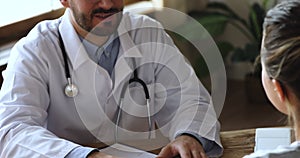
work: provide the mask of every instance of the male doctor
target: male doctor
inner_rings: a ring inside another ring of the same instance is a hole
[[[159,23],[147,17],[123,12],[123,0],[61,0],[62,5],[67,8],[65,14],[59,19],[41,22],[24,38],[17,43],[12,50],[7,69],[3,72],[4,80],[0,95],[0,157],[83,157],[113,157],[87,145],[99,142],[108,143],[121,140],[132,139],[139,139],[157,128],[171,141],[161,151],[158,156],[164,158],[173,157],[179,155],[183,158],[204,158],[208,156],[220,156],[222,149],[219,137],[220,127],[215,115],[210,113],[212,107],[210,96],[198,80],[195,74]],[[144,91],[138,83],[128,84],[129,79],[135,75],[145,83],[149,90],[150,106],[146,108]],[[65,94],[65,87],[69,83],[76,87]],[[71,74],[68,78],[67,71]],[[66,56],[62,55],[65,50]]]

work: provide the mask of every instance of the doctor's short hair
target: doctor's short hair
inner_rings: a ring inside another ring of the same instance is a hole
[[[264,24],[263,26],[264,32],[261,51],[261,60],[269,77],[278,81],[287,88],[287,87],[293,91],[296,96],[300,99],[300,0],[286,0],[269,10],[265,18]]]

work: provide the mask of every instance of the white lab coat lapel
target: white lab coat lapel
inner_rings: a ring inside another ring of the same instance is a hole
[[[69,14],[71,14],[69,9],[66,9],[65,13],[62,19],[62,23],[59,27],[60,32],[63,40],[66,51],[68,55],[69,60],[70,58],[72,68],[75,70],[82,64],[87,61],[90,60],[86,52],[84,47],[79,38],[75,30],[70,21],[71,15]]]

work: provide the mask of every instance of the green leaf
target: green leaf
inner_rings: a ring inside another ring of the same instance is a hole
[[[268,0],[263,0],[262,5],[264,9],[267,9],[267,5],[268,6],[270,1]]]
[[[254,3],[250,9],[249,20],[250,26],[250,30],[253,35],[254,38],[255,36],[255,40],[256,40],[260,41],[262,37],[262,32],[263,28],[262,27],[264,19],[266,13],[264,9],[257,3]]]
[[[249,61],[253,63],[258,55],[260,54],[260,50],[259,45],[258,43],[248,43],[247,45],[246,43],[245,49],[246,57]]]
[[[205,77],[209,75],[209,71],[205,61],[203,57],[201,56],[197,58],[196,62],[194,67],[196,75],[200,78],[201,78]]]
[[[217,45],[222,55],[223,59],[225,59],[230,52],[234,50],[234,46],[230,43],[225,41],[220,41],[215,43],[217,44]]]
[[[207,16],[200,17],[196,19],[210,34],[210,35],[214,37],[223,34],[224,31],[228,22],[229,22],[229,18],[223,15],[217,14],[211,14],[209,15],[205,15]]]
[[[240,48],[236,48],[234,51],[232,56],[231,57],[231,61],[236,62],[243,61],[247,61],[247,59],[246,59],[244,50]]]
[[[208,10],[212,9],[222,11],[222,14],[232,18],[234,20],[236,20],[240,22],[246,27],[247,27],[247,22],[237,14],[224,3],[220,2],[212,2],[208,4],[207,7]]]
[[[253,63],[258,55],[259,55],[260,51],[258,44],[259,43],[249,43],[243,48],[239,48],[235,49],[235,50],[232,56],[231,60],[235,62],[242,61],[249,61]]]
[[[221,2],[210,2],[207,7],[205,11],[201,12],[192,12],[189,14],[202,24],[213,37],[219,36],[224,33],[224,30],[229,23],[238,30],[251,41],[242,48],[234,48],[234,46],[228,42],[223,43],[217,42],[218,47],[221,52],[223,57],[227,56],[228,52],[233,51],[232,61],[247,61],[254,62],[256,57],[259,55],[262,35],[263,28],[263,24],[267,9],[272,7],[277,4],[277,0],[261,0],[263,1],[254,3],[249,7],[250,11],[247,19],[243,19],[240,15],[236,13],[229,7],[225,3]],[[191,37],[200,39],[206,38],[204,35],[197,34],[192,31],[193,27],[185,26],[187,28],[180,28],[185,30]]]
[[[206,30],[208,32],[210,36],[215,37],[220,35],[223,34],[229,20],[229,18],[221,14],[215,13],[206,13],[206,14],[199,17],[195,17],[195,20],[199,22]],[[199,26],[197,25],[193,22],[189,22],[180,27],[175,29],[175,32],[185,35],[188,39],[193,40],[205,39],[208,38],[208,35],[205,31],[204,33],[205,30],[199,30]],[[192,30],[197,30],[195,31],[190,31]]]
[[[250,30],[248,24],[246,20],[241,17],[237,14],[224,3],[220,2],[210,2],[212,3],[208,3],[207,9],[203,12],[190,12],[189,15],[193,17],[197,17],[202,16],[206,14],[211,15],[211,14],[222,15],[228,18],[228,22],[230,23],[240,31],[248,38],[252,41],[254,37],[252,37],[253,35],[248,31]],[[242,26],[244,27],[241,27]]]
[[[268,10],[276,5],[278,0],[263,0],[262,7],[265,9],[263,10]]]
[[[239,16],[231,9],[224,3],[218,2],[212,2],[208,4],[207,7],[209,9],[216,9],[224,12],[228,14],[227,15],[231,16],[232,17],[238,17],[239,19]]]

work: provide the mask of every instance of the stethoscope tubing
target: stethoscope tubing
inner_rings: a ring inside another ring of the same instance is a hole
[[[65,65],[64,65],[66,80],[67,78],[67,85],[65,87],[64,91],[66,96],[70,97],[74,97],[77,96],[78,92],[78,90],[77,86],[72,83],[72,79],[70,73],[70,71],[67,59],[68,59],[65,47],[63,42],[62,37],[60,33],[60,31],[58,31],[59,39],[59,41],[62,53],[63,59]]]
[[[147,115],[148,117],[148,129],[149,127],[148,132],[149,132],[148,136],[148,138],[149,140],[151,136],[151,132],[150,132],[152,129],[151,117],[150,110],[150,98],[149,91],[145,82],[139,78],[138,79],[137,70],[136,68],[134,71],[134,76],[133,78],[129,80],[129,84],[136,82],[142,85],[144,92],[146,100]]]
[[[67,59],[68,58],[67,55],[65,47],[63,42],[62,37],[60,33],[60,31],[58,31],[59,35],[59,40],[62,53],[64,62],[65,64],[64,69],[65,67],[65,75],[67,79],[71,78],[70,72]]]

